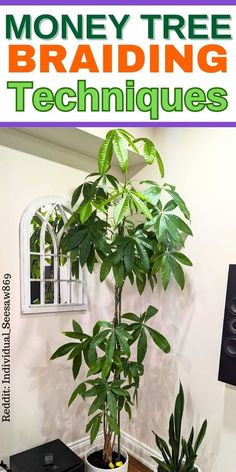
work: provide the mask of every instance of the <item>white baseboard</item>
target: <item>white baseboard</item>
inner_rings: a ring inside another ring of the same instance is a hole
[[[154,462],[150,456],[155,456],[160,457],[157,451],[144,444],[136,439],[132,437],[128,434],[122,431],[122,445],[127,452],[142,463],[153,471],[157,470]],[[89,436],[80,440],[74,442],[68,445],[76,454],[82,457],[84,456],[91,446]],[[98,437],[98,441],[102,439],[102,433]]]

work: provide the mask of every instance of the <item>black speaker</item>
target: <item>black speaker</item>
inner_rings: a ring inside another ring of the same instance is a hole
[[[229,265],[228,280],[225,307],[223,330],[222,337],[221,350],[219,370],[219,374],[218,379],[223,382],[232,385],[236,385],[236,265]]]
[[[11,472],[80,472],[84,472],[84,462],[70,449],[62,442],[58,439],[17,454],[10,457],[10,468]]]

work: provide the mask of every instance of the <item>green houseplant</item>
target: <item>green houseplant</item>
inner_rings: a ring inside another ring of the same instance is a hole
[[[164,167],[160,156],[153,142],[146,138],[137,139],[125,130],[118,129],[109,131],[99,150],[98,159],[98,173],[92,174],[73,192],[71,205],[74,210],[68,223],[61,244],[63,254],[70,253],[72,261],[79,260],[81,266],[87,266],[88,272],[93,273],[95,264],[100,263],[100,281],[103,282],[112,272],[114,280],[114,312],[107,321],[98,321],[89,334],[83,332],[81,326],[73,320],[73,331],[63,333],[73,341],[62,346],[52,355],[52,359],[67,355],[71,361],[74,379],[78,378],[83,358],[87,367],[87,376],[75,389],[69,401],[69,406],[79,394],[82,398],[94,398],[88,413],[91,418],[87,426],[93,444],[101,427],[103,431],[104,443],[102,456],[103,468],[114,467],[113,454],[116,438],[118,442],[118,467],[120,464],[120,415],[123,408],[131,418],[132,407],[137,399],[140,378],[144,373],[144,361],[150,337],[156,346],[166,353],[170,352],[170,345],[166,338],[150,326],[150,319],[156,316],[158,310],[150,305],[143,314],[128,313],[122,314],[121,304],[123,287],[127,280],[142,294],[148,282],[153,289],[159,278],[165,290],[172,274],[181,288],[184,288],[185,279],[182,265],[192,265],[190,260],[181,252],[186,237],[193,234],[186,221],[190,219],[189,211],[173,185],[152,180],[143,181],[135,186],[129,176],[129,156],[131,151],[141,155],[147,164],[157,166],[162,179],[164,175]],[[117,157],[123,178],[120,183],[110,171],[112,156]]]
[[[161,438],[155,433],[156,444],[162,455],[163,460],[156,457],[152,457],[159,465],[158,472],[198,472],[198,469],[195,463],[197,456],[198,449],[201,444],[206,432],[207,426],[207,420],[204,421],[194,442],[194,428],[192,427],[188,440],[184,439],[181,434],[183,412],[184,410],[184,393],[181,383],[180,385],[179,392],[176,398],[174,412],[171,414],[169,422],[169,447],[165,440]]]

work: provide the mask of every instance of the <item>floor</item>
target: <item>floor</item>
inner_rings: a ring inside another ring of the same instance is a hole
[[[130,456],[129,463],[129,472],[150,472],[150,469],[143,465],[135,459],[131,457]]]

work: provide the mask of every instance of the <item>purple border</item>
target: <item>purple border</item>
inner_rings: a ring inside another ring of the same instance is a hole
[[[105,5],[144,5],[142,6],[151,5],[174,5],[178,6],[185,5],[223,5],[221,6],[230,5],[236,5],[236,0],[225,0],[227,1],[219,0],[156,0],[94,0],[55,0],[8,0],[0,0],[0,5],[20,5],[18,6],[25,5],[66,5],[98,5],[96,6]]]
[[[173,5],[177,6],[186,5],[219,5],[223,6],[230,5],[236,5],[236,0],[228,0],[224,1],[220,0],[144,0],[67,0],[7,0],[0,0],[0,5],[19,5],[17,6],[26,5],[47,5],[99,5],[144,5]],[[0,122],[0,127],[75,127],[79,126],[84,127],[105,127],[110,126],[114,127],[119,126],[150,127],[236,127],[236,122],[153,122],[104,122],[100,123],[96,122],[34,122]]]
[[[236,122],[0,122],[0,127],[30,127],[34,128],[55,127],[117,127],[123,126],[132,127],[171,127],[205,127],[203,128],[212,127],[236,127]]]

